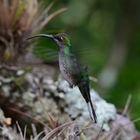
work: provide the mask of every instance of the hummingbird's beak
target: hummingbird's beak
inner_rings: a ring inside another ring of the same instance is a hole
[[[27,37],[27,41],[29,39],[40,37],[45,37],[52,38],[53,40],[54,36],[50,34],[39,34],[37,35],[32,36],[28,38]]]

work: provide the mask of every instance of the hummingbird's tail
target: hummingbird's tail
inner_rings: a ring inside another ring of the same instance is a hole
[[[83,82],[84,83],[81,83],[78,85],[79,89],[81,92],[81,93],[83,96],[88,106],[88,108],[90,115],[91,119],[96,123],[97,123],[97,119],[95,111],[91,100],[90,92],[89,85],[88,84]]]
[[[91,119],[96,123],[97,123],[97,117],[92,103],[91,98],[88,103],[87,101],[88,108],[90,115]]]

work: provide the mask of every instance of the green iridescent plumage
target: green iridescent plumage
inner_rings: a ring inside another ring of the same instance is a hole
[[[80,64],[80,63],[76,57],[73,51],[72,45],[68,35],[64,33],[60,33],[55,35],[42,34],[36,35],[30,38],[30,39],[36,37],[47,37],[52,39],[56,42],[59,47],[59,65],[61,73],[65,80],[69,83],[71,87],[76,86],[78,86],[81,93],[85,100],[88,105],[88,107],[90,114],[91,119],[95,121],[93,122],[97,122],[97,118],[95,113],[91,99],[90,93],[89,82],[89,78],[87,70],[87,68]]]

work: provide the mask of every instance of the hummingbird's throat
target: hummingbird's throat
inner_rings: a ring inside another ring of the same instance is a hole
[[[64,50],[65,55],[66,54],[70,54],[71,52],[71,47],[65,47]]]

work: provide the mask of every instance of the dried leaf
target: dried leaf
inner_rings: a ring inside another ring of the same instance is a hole
[[[49,122],[52,128],[56,128],[57,124],[57,121],[54,116],[50,115],[48,115],[49,117]]]
[[[6,117],[8,118],[6,118],[3,120],[6,125],[11,125],[12,123],[12,118]]]
[[[48,16],[47,15],[47,19],[46,17],[39,25],[41,25],[37,27],[39,28],[35,29],[38,31],[42,29],[42,28],[48,24],[48,22],[61,13],[62,13],[68,9],[66,8],[62,8],[58,10]]]

